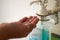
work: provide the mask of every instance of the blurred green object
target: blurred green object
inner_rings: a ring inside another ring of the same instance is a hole
[[[60,38],[54,37],[56,36],[51,36],[51,40],[60,40]]]

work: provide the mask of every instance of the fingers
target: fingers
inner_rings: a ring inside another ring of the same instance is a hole
[[[37,23],[38,23],[39,19],[36,17],[34,17],[30,23],[30,26],[31,24],[32,28],[35,28]]]
[[[34,16],[30,16],[29,18],[25,17],[20,20],[19,22],[20,22],[26,25],[31,25],[33,27],[31,28],[35,28],[37,23],[39,20],[36,16],[32,17]]]
[[[36,17],[30,22],[33,24],[38,24],[36,23],[40,20]]]
[[[30,26],[32,27],[30,28],[35,28],[37,23],[39,20],[35,15],[34,17],[29,20],[29,21],[25,23],[25,25]]]
[[[33,18],[28,21],[28,23],[37,24],[37,23],[39,20],[35,15]]]
[[[38,17],[34,16],[33,18],[28,21],[28,23],[30,23],[36,18]]]
[[[24,24],[29,22],[33,17],[34,16],[30,16],[24,23]]]
[[[20,20],[18,21],[22,23],[24,22],[29,18],[25,17]]]

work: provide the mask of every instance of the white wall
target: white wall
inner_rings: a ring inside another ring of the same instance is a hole
[[[0,23],[5,22],[9,22],[16,21],[25,16],[33,15],[33,12],[30,11],[32,11],[29,4],[30,2],[30,0],[0,0]]]

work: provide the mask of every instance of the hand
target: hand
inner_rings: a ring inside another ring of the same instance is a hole
[[[26,37],[33,29],[34,28],[35,28],[37,23],[39,20],[36,16],[32,17],[34,16],[30,16],[29,18],[25,17],[20,20],[17,22],[8,23],[4,26],[6,26],[4,30],[5,30],[8,37],[11,38],[17,38]]]

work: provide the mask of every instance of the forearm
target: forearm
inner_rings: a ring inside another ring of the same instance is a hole
[[[7,40],[11,38],[16,38],[19,34],[18,35],[18,30],[17,25],[20,25],[14,22],[11,23],[4,23],[0,24],[0,40]]]
[[[13,38],[19,38],[28,36],[24,34],[28,31],[27,30],[26,27],[23,25],[17,22],[11,22],[13,23],[9,23],[2,25],[0,25],[0,39],[2,40],[5,39],[3,40],[7,39],[6,40]]]
[[[7,24],[6,23],[2,23],[1,25],[0,23],[0,40],[8,40],[8,37],[6,27]]]

